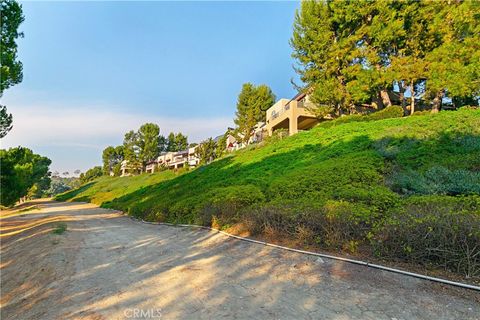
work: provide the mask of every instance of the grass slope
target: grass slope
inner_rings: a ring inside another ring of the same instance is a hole
[[[144,219],[182,223],[197,223],[225,227],[242,222],[251,233],[275,233],[294,238],[306,244],[314,244],[322,247],[355,251],[364,244],[374,254],[395,259],[429,262],[475,276],[479,271],[480,260],[475,260],[471,271],[457,266],[467,257],[456,257],[447,263],[440,262],[446,256],[433,252],[430,247],[442,242],[441,237],[452,237],[447,229],[438,227],[455,221],[459,225],[455,235],[467,232],[467,238],[459,240],[465,245],[480,240],[480,199],[480,110],[462,109],[458,111],[366,122],[340,123],[326,127],[319,126],[307,132],[246,149],[189,172],[162,172],[148,175],[120,178],[105,177],[59,196],[57,200],[90,201],[106,207],[119,209]],[[435,231],[431,244],[422,237],[433,227]]]

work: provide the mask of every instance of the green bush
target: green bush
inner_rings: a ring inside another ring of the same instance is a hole
[[[399,172],[394,174],[391,180],[391,187],[394,191],[405,194],[422,194],[426,195],[431,194],[448,195],[471,194],[480,194],[480,172],[474,172],[463,169],[454,170],[450,170],[444,167],[439,166],[435,166],[423,173],[411,170]]]
[[[434,267],[440,267],[472,277],[480,277],[480,196],[465,197],[424,196],[422,197],[412,197],[405,200],[404,205],[391,210],[389,216],[378,224],[373,232],[372,245],[377,255],[383,258],[412,262]]]
[[[425,110],[423,111],[416,111],[411,115],[414,116],[422,116],[427,115],[432,113],[433,112],[429,110]]]
[[[241,211],[254,204],[264,202],[265,198],[261,190],[257,187],[253,185],[242,185],[238,186],[231,186],[213,189],[207,196],[208,202],[201,206],[196,222],[197,223],[208,226],[212,226],[213,221],[215,221],[215,227],[220,227],[238,222]]]
[[[403,117],[404,113],[403,107],[399,106],[389,106],[379,111],[372,113],[367,116],[369,122],[370,121],[380,120],[384,119],[397,118]]]

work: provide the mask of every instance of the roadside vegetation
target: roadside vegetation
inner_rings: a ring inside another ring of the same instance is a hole
[[[52,232],[53,234],[60,235],[64,233],[67,229],[67,224],[62,222],[57,224],[56,225],[53,231]]]
[[[480,272],[480,109],[462,108],[457,111],[444,111],[437,114],[375,120],[343,117],[290,137],[273,137],[265,142],[234,153],[191,171],[167,171],[130,177],[103,177],[57,197],[57,200],[90,201],[105,207],[118,209],[145,220],[178,223],[192,223],[225,228],[234,226],[251,234],[276,239],[289,239],[302,246],[310,246],[356,254],[365,254],[393,261],[404,261],[417,263],[429,268],[442,268],[479,279]]]

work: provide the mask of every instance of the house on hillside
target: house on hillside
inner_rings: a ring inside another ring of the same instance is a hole
[[[258,122],[254,127],[251,133],[247,142],[245,144],[244,139],[245,135],[241,133],[233,134],[234,128],[229,128],[226,139],[226,151],[230,152],[244,148],[249,144],[261,142],[268,134],[267,128],[265,122]],[[219,139],[216,142],[218,143]]]
[[[162,152],[158,158],[147,163],[145,172],[152,173],[159,170],[160,167],[164,167],[170,169],[176,169],[188,166],[193,168],[199,164],[200,160],[196,154],[196,146],[187,149],[175,152]]]
[[[309,109],[309,107],[313,107],[313,105],[308,94],[304,93],[299,93],[292,99],[280,99],[271,107],[266,112],[266,129],[269,135],[271,136],[275,130],[282,129],[287,129],[290,135],[296,134],[300,130],[306,130],[311,128],[320,121],[318,119]]]
[[[129,163],[127,160],[123,160],[121,163],[121,177],[134,175],[142,173],[142,170],[137,167],[130,164]]]
[[[226,150],[229,152],[233,152],[233,151],[241,149],[245,147],[245,145],[240,139],[244,138],[242,134],[239,134],[239,139],[232,134],[230,133],[228,133],[226,139]]]

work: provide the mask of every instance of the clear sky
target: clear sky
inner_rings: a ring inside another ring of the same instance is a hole
[[[295,91],[290,81],[296,78],[289,43],[297,2],[22,2],[25,20],[20,29],[26,36],[19,40],[19,57],[24,65],[24,79],[22,83],[5,91],[2,101],[14,115],[14,129],[1,142],[3,148],[20,145],[29,147],[53,160],[52,171],[66,171],[83,170],[101,163],[101,152],[107,145],[121,145],[125,131],[138,128],[144,122],[154,122],[160,126],[162,134],[166,135],[171,131],[180,131],[188,134],[190,143],[221,134],[233,123],[236,99],[243,83],[268,84],[279,99],[293,97]]]

